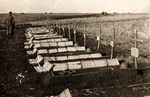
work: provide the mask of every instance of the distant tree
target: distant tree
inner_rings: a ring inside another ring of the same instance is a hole
[[[104,12],[101,12],[102,15],[104,15]]]
[[[109,13],[102,11],[104,12],[101,12],[102,15],[107,15]]]
[[[107,12],[101,12],[102,15],[107,15]]]
[[[109,13],[105,12],[104,11],[104,15],[107,15]]]
[[[25,14],[23,12],[20,14]]]
[[[43,13],[46,14],[47,14],[47,12]]]

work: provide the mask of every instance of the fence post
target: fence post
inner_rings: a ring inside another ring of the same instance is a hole
[[[60,35],[61,31],[60,22],[59,24],[59,31],[58,35]]]
[[[86,46],[86,36],[87,35],[83,34],[84,38],[84,46]]]
[[[135,36],[135,42],[134,40],[135,44],[134,42],[135,48],[137,48],[137,40],[136,42],[137,36],[137,30],[136,29],[134,30]],[[135,56],[135,67],[137,70],[137,58]]]
[[[74,44],[76,44],[76,29],[74,29]]]
[[[62,26],[63,34],[64,38],[65,36],[65,30],[64,26]]]
[[[111,54],[110,59],[114,58],[113,57],[114,47],[114,41],[110,41],[112,42],[110,44],[112,48],[111,49]]]
[[[86,37],[85,33],[86,31],[86,27],[84,23],[84,32],[83,36],[84,40],[84,46],[86,46]]]
[[[71,38],[70,33],[70,27],[68,23],[68,29],[69,37],[68,35],[70,41]]]
[[[101,26],[99,30],[99,35],[97,37],[98,44],[97,45],[97,52],[100,48],[101,38]]]
[[[113,38],[113,42],[112,40],[110,44],[112,48],[111,49],[111,54],[110,58],[112,59],[113,58],[114,46],[116,37],[115,28],[113,28],[113,33],[114,31]]]
[[[115,42],[116,39],[116,30],[117,29],[113,28],[114,33],[114,37],[113,38]]]

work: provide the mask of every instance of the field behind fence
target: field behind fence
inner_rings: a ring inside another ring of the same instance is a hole
[[[56,24],[59,26],[63,27],[67,27],[69,26],[70,28],[77,29],[77,33],[80,33],[79,37],[77,37],[77,41],[82,43],[83,46],[83,34],[81,39],[81,33],[84,33],[86,34],[87,40],[87,47],[91,48],[93,51],[97,50],[97,43],[96,36],[98,36],[101,30],[101,41],[100,48],[99,52],[104,53],[108,53],[106,54],[110,55],[111,48],[110,45],[110,41],[115,41],[114,54],[113,58],[114,57],[116,57],[120,60],[134,60],[134,59],[131,55],[131,47],[135,47],[134,42],[131,38],[133,38],[134,40],[135,35],[134,31],[136,28],[137,32],[139,32],[145,35],[146,36],[137,35],[137,39],[142,40],[144,41],[138,41],[137,43],[137,47],[139,50],[138,64],[144,65],[143,64],[143,63],[149,66],[149,62],[150,62],[148,59],[150,57],[149,54],[149,41],[148,37],[149,29],[149,21],[148,14],[127,14],[123,15],[114,15],[98,17],[84,18],[65,19],[61,20],[53,20],[51,24],[47,24],[47,25]],[[114,33],[115,31],[115,35]]]

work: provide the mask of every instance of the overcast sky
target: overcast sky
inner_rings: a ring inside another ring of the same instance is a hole
[[[48,12],[59,13],[63,12],[67,13],[68,12],[73,13],[77,12],[84,13],[101,13],[102,11],[111,12],[128,13],[126,12],[135,13],[148,13],[150,10],[150,0],[0,0],[0,13],[6,13],[10,11],[14,12],[15,13],[22,13],[20,12],[29,13],[41,13]]]

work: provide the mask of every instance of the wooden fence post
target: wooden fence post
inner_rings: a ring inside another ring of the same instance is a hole
[[[86,46],[86,34],[83,34],[84,38],[84,46]]]
[[[68,23],[68,29],[69,37],[68,35],[70,41],[71,38],[70,27]]]
[[[114,31],[113,38],[113,42],[112,40],[110,44],[112,48],[111,49],[111,54],[110,58],[112,59],[113,58],[114,48],[114,47],[116,36],[115,28],[113,28],[113,33]]]
[[[59,31],[58,35],[60,35],[61,31],[61,28],[59,23]]]
[[[83,36],[84,40],[84,46],[86,46],[86,37],[85,33],[86,31],[86,27],[84,23],[84,32]]]
[[[137,48],[137,40],[136,42],[137,38],[137,30],[136,29],[134,30],[135,36],[135,42],[134,40],[135,44],[134,42],[135,48]],[[137,58],[135,56],[135,67],[137,70]]]
[[[74,44],[76,44],[76,29],[74,29]]]
[[[97,52],[100,48],[101,38],[101,26],[99,30],[99,35],[97,37],[98,44],[97,45]]]

